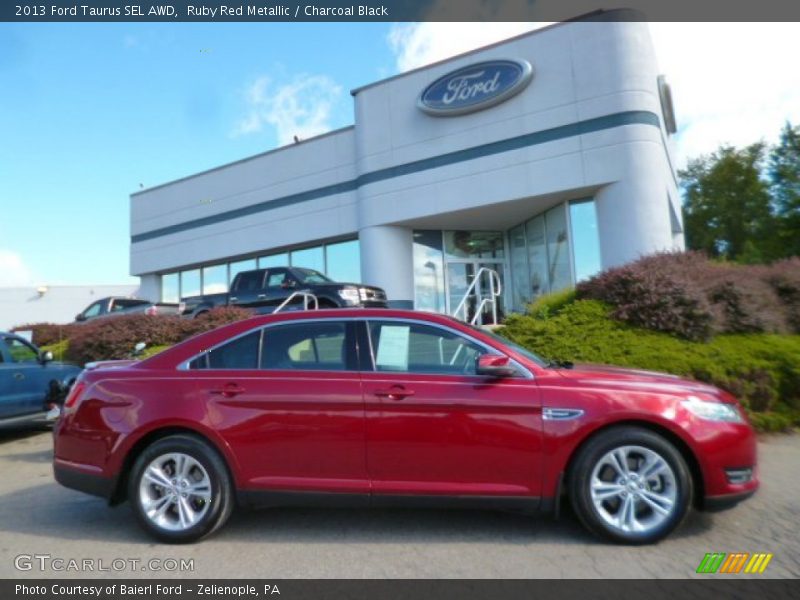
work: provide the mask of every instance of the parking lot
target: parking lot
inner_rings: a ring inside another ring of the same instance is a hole
[[[730,511],[714,514],[692,513],[684,526],[663,543],[649,547],[618,547],[599,542],[585,532],[567,510],[557,523],[548,518],[533,519],[519,515],[476,511],[276,509],[256,512],[238,511],[223,530],[210,539],[191,546],[166,546],[153,543],[137,526],[127,504],[110,510],[102,500],[65,489],[53,482],[51,471],[52,442],[50,432],[0,433],[0,577],[50,577],[123,576],[127,577],[400,578],[587,578],[691,577],[706,552],[771,552],[775,555],[763,577],[800,577],[800,536],[796,530],[800,511],[800,435],[763,437],[759,446],[762,489],[754,498]],[[93,561],[95,573],[53,569],[53,562],[44,572],[38,569],[43,559],[15,559],[20,556],[49,555],[48,561],[61,558],[65,569],[71,559]],[[163,571],[175,565],[167,559],[192,563],[194,572]],[[122,559],[127,567],[118,573],[112,566],[114,559]],[[150,566],[158,572],[142,569],[152,558],[161,561]],[[31,570],[19,571],[14,564],[31,565]],[[108,571],[97,572],[101,563]]]

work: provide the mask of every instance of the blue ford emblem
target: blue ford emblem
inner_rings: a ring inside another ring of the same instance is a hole
[[[423,90],[418,99],[418,105],[421,110],[433,116],[453,116],[484,109],[504,101],[523,90],[531,80],[533,71],[529,62],[521,60],[494,60],[474,64],[449,73],[439,78]]]

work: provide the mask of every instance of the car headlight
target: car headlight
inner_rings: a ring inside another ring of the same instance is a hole
[[[740,423],[744,422],[742,416],[736,405],[713,401],[707,401],[695,396],[689,396],[682,404],[694,415],[700,418],[713,421]]]
[[[338,293],[342,299],[353,302],[358,302],[360,299],[359,290],[355,288],[345,288],[338,291]]]

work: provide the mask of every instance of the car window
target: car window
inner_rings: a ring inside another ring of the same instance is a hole
[[[38,362],[39,355],[34,348],[16,338],[12,338],[6,337],[5,341],[12,363],[33,363]]]
[[[375,368],[379,371],[456,375],[475,375],[475,358],[484,351],[481,346],[465,337],[451,331],[437,327],[422,324],[398,321],[375,322],[370,322],[370,330]]]
[[[252,292],[260,290],[262,285],[264,274],[263,270],[242,272],[238,274],[238,280],[234,289],[238,292]]]
[[[190,364],[190,368],[229,369],[257,369],[260,337],[260,331],[256,331],[228,342],[209,351],[204,365],[199,360],[194,367]]]
[[[314,370],[355,370],[355,356],[348,356],[346,324],[337,322],[315,322],[282,325],[266,328],[264,334],[261,358],[261,368],[274,370],[287,369]]]
[[[287,275],[286,269],[271,269],[268,275],[266,287],[271,288],[279,288],[283,284],[286,279]]]
[[[91,305],[84,311],[83,315],[88,318],[93,317],[99,315],[102,309],[102,305],[104,301],[98,301]]]
[[[120,311],[129,308],[146,304],[149,302],[135,299],[118,299],[113,302],[112,312]]]

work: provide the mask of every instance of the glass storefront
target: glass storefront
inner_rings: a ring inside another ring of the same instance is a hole
[[[208,264],[196,269],[170,273],[161,275],[161,302],[177,302],[182,298],[203,294],[223,293],[228,291],[231,282],[239,272],[262,268],[293,266],[315,269],[338,281],[361,283],[360,248],[358,240],[347,241],[296,249],[292,251],[265,255],[255,258],[249,258],[228,263]]]
[[[541,295],[567,288],[601,270],[598,229],[594,200],[586,199],[557,205],[512,228],[508,232],[476,231],[444,231],[434,230],[414,231],[414,280],[416,309],[452,314],[461,306],[460,316],[473,317],[480,299],[490,296],[489,279],[483,275],[472,291],[473,297],[461,302],[481,268],[491,269],[499,275],[503,289],[497,305],[499,319],[507,306],[522,312],[528,303]]]

